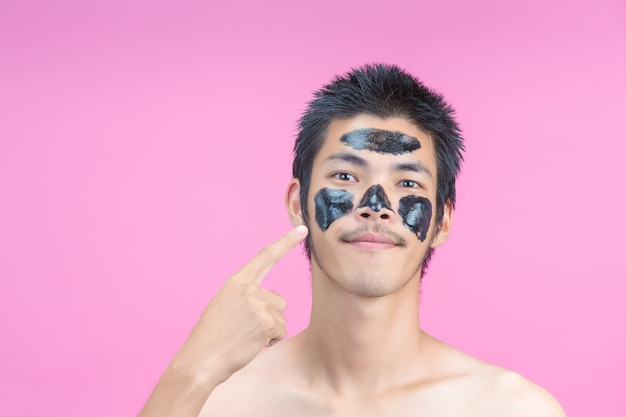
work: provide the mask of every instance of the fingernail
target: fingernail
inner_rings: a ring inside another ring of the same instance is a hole
[[[306,226],[304,225],[299,225],[293,229],[293,233],[297,236],[302,236],[306,235],[308,230]]]

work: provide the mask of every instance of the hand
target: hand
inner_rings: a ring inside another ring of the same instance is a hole
[[[212,375],[220,383],[227,379],[235,372],[249,363],[262,349],[284,338],[286,334],[286,327],[283,315],[286,305],[285,299],[276,294],[259,286],[262,280],[275,263],[305,238],[307,231],[306,226],[298,226],[265,248],[248,263],[228,279],[207,306],[186,342],[174,359],[179,365]]]
[[[285,300],[276,294],[260,287],[262,279],[276,262],[305,238],[307,231],[306,226],[298,226],[264,249],[247,264],[227,280],[205,309],[189,337],[172,361],[139,415],[155,417],[162,416],[197,416],[213,389],[251,361],[263,347],[283,338],[286,333],[285,320],[282,314],[285,308]]]

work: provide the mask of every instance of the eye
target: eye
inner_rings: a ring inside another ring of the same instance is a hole
[[[407,188],[421,188],[421,186],[418,182],[411,180],[403,180],[398,184],[402,187]]]
[[[333,177],[341,181],[357,182],[356,181],[356,177],[353,175],[349,173],[345,172],[341,172],[334,174]]]

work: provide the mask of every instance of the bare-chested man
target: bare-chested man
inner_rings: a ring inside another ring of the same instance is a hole
[[[184,345],[172,361],[140,415],[145,416],[239,416],[244,417],[361,416],[557,417],[566,415],[556,400],[546,391],[517,374],[477,360],[421,331],[418,312],[421,274],[432,250],[444,243],[451,229],[455,197],[455,182],[462,158],[463,143],[450,105],[409,74],[391,65],[364,66],[336,79],[316,93],[301,120],[295,147],[293,178],[286,191],[286,207],[294,229],[269,246],[226,281],[208,305]],[[275,344],[285,336],[284,299],[260,286],[262,279],[274,263],[305,239],[312,270],[312,309],[309,327],[291,339]]]

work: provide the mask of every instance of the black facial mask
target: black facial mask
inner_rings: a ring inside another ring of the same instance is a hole
[[[364,195],[357,208],[368,207],[376,212],[380,212],[384,208],[385,208],[393,212],[389,199],[381,185],[374,185],[367,190]]]
[[[411,152],[420,149],[421,145],[418,139],[412,136],[399,132],[395,132],[371,128],[364,128],[351,131],[343,135],[339,140],[356,150],[367,150],[379,153],[398,155]]]
[[[353,207],[353,200],[354,196],[350,193],[344,190],[338,190],[326,188],[322,188],[316,195],[314,199],[315,205],[315,219],[322,231],[326,231],[332,222],[352,211]]]
[[[399,208],[398,212],[403,220],[403,225],[417,235],[418,239],[422,242],[425,240],[429,227],[432,214],[432,204],[427,198],[413,195],[408,195],[400,199]]]

